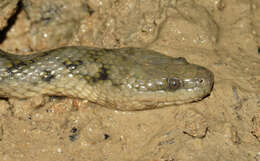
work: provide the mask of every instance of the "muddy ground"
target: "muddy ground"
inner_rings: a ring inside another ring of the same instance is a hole
[[[39,97],[26,100],[20,100],[13,98],[0,100],[0,161],[49,161],[53,160],[72,161],[225,161],[260,161],[260,36],[260,0],[74,0],[1,0],[0,5],[0,48],[5,51],[18,54],[27,54],[69,45],[80,45],[104,48],[116,48],[129,46],[147,48],[152,49],[173,57],[184,57],[191,63],[202,65],[213,71],[215,78],[214,88],[210,96],[198,102],[154,110],[131,112],[114,111],[84,100],[55,97]]]

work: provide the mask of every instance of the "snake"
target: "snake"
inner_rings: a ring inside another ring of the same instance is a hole
[[[212,90],[214,80],[214,76],[212,72],[206,68],[198,65],[189,63],[184,57],[171,57],[155,51],[148,49],[129,47],[113,49],[99,48],[95,48],[83,46],[66,46],[58,48],[26,55],[11,54],[0,49],[0,98],[11,98],[26,99],[38,96],[63,96],[85,100],[98,104],[111,109],[125,111],[135,111],[162,108],[166,106],[177,105],[199,101],[209,95]]]

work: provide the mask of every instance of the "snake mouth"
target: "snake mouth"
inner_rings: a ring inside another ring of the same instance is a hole
[[[182,87],[178,90],[175,91],[175,94],[169,94],[168,92],[168,97],[169,97],[165,103],[165,105],[168,104],[180,104],[192,102],[195,102],[209,96],[209,95],[213,88],[214,82],[214,74],[210,71],[207,69],[201,66],[196,76],[193,77],[195,78],[190,78],[184,79],[181,81]],[[179,97],[178,98],[178,99],[173,98],[173,97],[177,97],[177,94],[181,96]]]
[[[186,90],[191,92],[194,91],[199,90],[203,90],[207,89],[211,90],[211,89],[213,85],[213,76],[211,76],[207,78],[200,78],[188,79],[184,79],[182,82],[182,88]]]
[[[183,78],[182,81],[182,88],[189,90],[202,90],[202,91],[206,90],[206,91],[210,92],[212,88],[214,80],[214,74],[209,70],[203,67],[195,65],[196,67],[196,74],[195,74],[189,78]]]
[[[180,81],[180,88],[174,91],[167,91],[167,99],[163,102],[162,100],[158,100],[157,104],[159,107],[166,106],[183,104],[187,103],[194,102],[201,100],[206,97],[209,96],[214,84],[214,76],[212,72],[207,69],[203,67],[197,67],[197,73],[191,77],[191,76],[185,78],[179,79]]]

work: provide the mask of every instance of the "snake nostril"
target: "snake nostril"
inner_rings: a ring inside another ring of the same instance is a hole
[[[199,79],[199,81],[197,81],[201,84],[204,83],[204,79]]]

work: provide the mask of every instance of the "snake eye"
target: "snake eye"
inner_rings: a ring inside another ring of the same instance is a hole
[[[181,83],[178,79],[174,78],[169,78],[167,79],[168,85],[168,86],[171,90],[175,90],[180,87]]]

